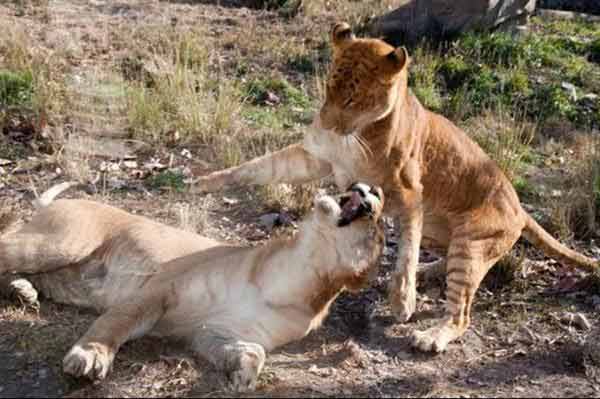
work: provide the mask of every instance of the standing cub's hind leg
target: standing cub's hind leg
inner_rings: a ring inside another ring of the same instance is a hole
[[[228,334],[214,331],[205,331],[194,339],[193,346],[196,353],[207,360],[219,370],[225,374],[226,380],[225,385],[231,390],[237,392],[251,391],[255,389],[259,375],[262,370],[266,357],[265,349],[258,343],[245,342],[232,337]]]
[[[489,270],[501,256],[508,252],[518,237],[518,233],[512,234],[505,232],[496,232],[489,238],[476,237],[476,239],[470,240],[461,237],[460,241],[455,239],[450,245],[447,256],[447,268],[446,313],[442,321],[436,326],[424,331],[413,331],[412,336],[413,345],[423,351],[443,352],[448,344],[463,335],[470,325],[471,317],[471,309],[475,294],[481,282]]]

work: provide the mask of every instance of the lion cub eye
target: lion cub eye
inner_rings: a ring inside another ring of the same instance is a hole
[[[350,98],[346,100],[343,105],[343,108],[347,108],[349,106],[353,103],[353,99],[351,98]]]

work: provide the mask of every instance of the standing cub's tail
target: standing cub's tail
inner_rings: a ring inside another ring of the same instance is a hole
[[[33,201],[33,206],[37,209],[44,208],[48,206],[53,202],[55,198],[63,192],[72,187],[81,185],[81,183],[72,181],[70,182],[64,182],[53,186],[46,191]]]
[[[542,228],[531,216],[527,214],[526,225],[522,235],[530,242],[551,257],[572,265],[581,267],[591,271],[598,269],[600,264],[598,260],[593,259],[583,255],[563,245]]]

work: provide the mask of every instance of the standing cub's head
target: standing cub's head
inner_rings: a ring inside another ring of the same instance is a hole
[[[409,61],[408,53],[404,47],[394,48],[380,39],[356,39],[347,23],[340,23],[335,25],[331,33],[331,42],[333,53],[332,65],[327,79],[326,100],[320,111],[317,127],[333,131],[341,135],[353,134],[371,123],[387,116],[396,103],[399,91],[406,90],[407,68]]]
[[[384,203],[384,197],[382,189],[378,187],[371,187],[362,183],[355,183],[349,187],[347,191],[340,195],[334,197],[326,195],[320,196],[315,199],[315,208],[312,231],[316,233],[313,237],[322,248],[315,256],[324,257],[319,263],[325,263],[332,268],[330,278],[343,280],[343,285],[351,289],[359,288],[366,280],[371,266],[375,265],[384,245],[384,231],[381,219]]]

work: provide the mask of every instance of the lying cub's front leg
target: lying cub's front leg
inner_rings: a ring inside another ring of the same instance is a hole
[[[193,347],[197,354],[201,356],[210,362],[219,370],[225,374],[228,388],[234,391],[241,392],[255,389],[258,377],[264,365],[266,357],[265,350],[260,344],[247,342],[234,338],[231,334],[224,332],[213,331],[208,329],[197,335],[193,342]]]
[[[261,185],[286,182],[291,183],[304,183],[324,177],[331,173],[331,166],[328,162],[319,160],[310,155],[298,142],[274,153],[262,156],[237,166],[203,176],[194,181],[191,191],[195,193],[202,192],[212,192],[217,191],[227,186],[236,184],[241,185]]]
[[[141,301],[113,307],[96,320],[87,332],[72,348],[63,360],[63,371],[76,377],[86,376],[91,379],[104,379],[111,368],[115,356],[120,346],[128,340],[138,338],[150,330],[164,313],[164,308],[161,300],[153,300],[151,301]]]

